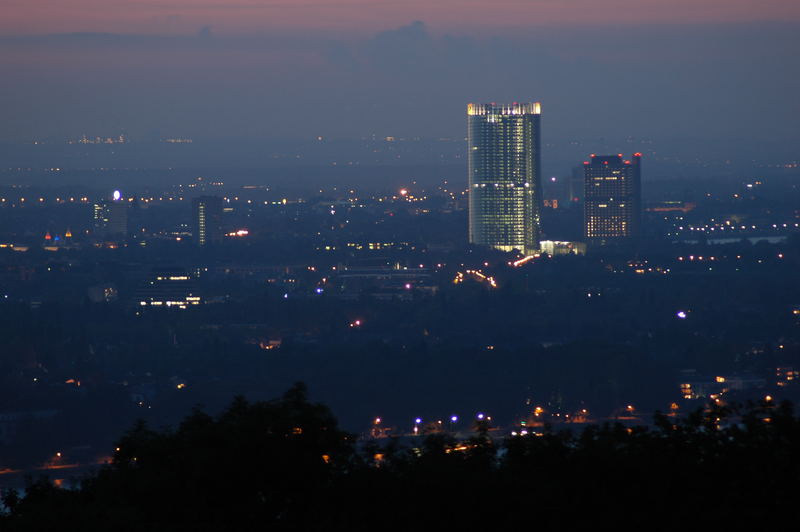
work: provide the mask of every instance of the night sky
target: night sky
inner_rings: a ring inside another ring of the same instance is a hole
[[[3,0],[0,21],[0,94],[3,106],[0,140],[9,141],[127,133],[132,139],[156,136],[290,138],[387,136],[461,137],[465,128],[466,101],[543,101],[546,134],[552,138],[589,137],[648,137],[774,141],[789,148],[800,145],[798,53],[800,49],[800,3],[786,0],[505,0],[489,2],[462,0],[420,1],[222,1]]]

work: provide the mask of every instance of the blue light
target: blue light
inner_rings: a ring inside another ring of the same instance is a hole
[[[322,289],[324,288],[319,287],[317,288],[315,289],[317,290],[315,290],[317,294],[322,294],[324,290]]]
[[[685,319],[687,318],[687,314],[686,312],[681,310],[682,311],[678,311],[676,315],[679,319]]]
[[[454,423],[458,421],[458,417],[455,415],[453,415],[450,419],[452,420],[450,421]]]
[[[285,293],[283,296],[284,299],[288,299],[288,293]]]
[[[416,424],[420,424],[422,421],[422,419],[420,418],[416,418],[415,421]]]

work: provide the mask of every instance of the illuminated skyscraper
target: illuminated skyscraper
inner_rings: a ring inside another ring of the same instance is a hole
[[[497,104],[468,104],[469,239],[470,243],[484,245],[505,251],[516,249],[529,255],[539,250],[541,197],[540,124],[541,105],[537,102],[505,105]]]
[[[622,154],[614,156],[597,156],[592,154],[590,161],[584,162],[584,235],[591,243],[600,244],[621,243],[633,240],[640,236],[641,224],[641,153],[635,153],[631,160],[623,160]]]
[[[202,246],[221,243],[223,237],[222,220],[223,205],[222,204],[222,198],[214,196],[202,196],[193,199],[193,235],[194,241],[197,245]]]

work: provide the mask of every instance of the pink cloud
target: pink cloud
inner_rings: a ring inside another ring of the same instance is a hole
[[[154,33],[190,31],[209,24],[222,33],[266,31],[325,30],[335,32],[372,32],[393,27],[411,20],[423,20],[433,28],[442,31],[464,29],[493,31],[502,28],[562,25],[658,24],[689,23],[728,23],[773,20],[787,21],[800,20],[800,3],[788,0],[496,0],[489,3],[485,0],[257,0],[226,2],[218,0],[174,0],[163,2],[151,0],[35,0],[5,0],[0,27],[1,34],[76,32],[80,31]]]

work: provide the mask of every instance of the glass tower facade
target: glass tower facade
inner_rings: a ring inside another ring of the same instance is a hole
[[[530,255],[539,250],[541,203],[540,121],[541,106],[539,102],[506,104],[467,104],[468,124],[469,243],[488,246],[505,251],[518,250]]]
[[[602,156],[592,155],[590,161],[584,162],[584,235],[591,243],[600,244],[620,243],[633,240],[640,236],[641,224],[641,153],[635,153],[630,160],[624,160],[622,155],[610,156]]]

